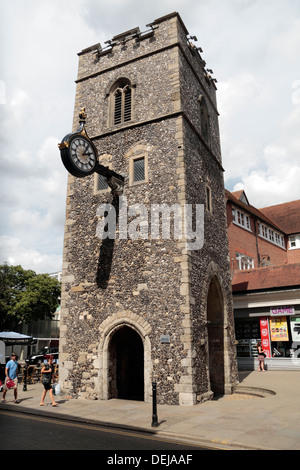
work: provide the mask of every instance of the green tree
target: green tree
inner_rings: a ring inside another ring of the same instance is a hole
[[[20,266],[8,266],[6,263],[0,266],[0,331],[14,328],[21,323],[29,323],[33,321],[53,318],[56,309],[59,305],[59,301],[61,290],[60,284],[56,279],[51,277],[46,274],[37,274],[31,270],[25,270]]]

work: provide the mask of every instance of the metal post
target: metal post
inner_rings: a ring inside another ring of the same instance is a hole
[[[28,363],[25,363],[24,370],[24,378],[23,387],[23,391],[27,391],[27,375]]]
[[[157,427],[158,425],[157,409],[157,405],[156,392],[157,394],[156,386],[156,382],[152,382],[152,422],[151,426],[153,427]]]

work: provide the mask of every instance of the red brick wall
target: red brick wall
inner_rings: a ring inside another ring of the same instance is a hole
[[[288,256],[288,263],[296,263],[300,262],[300,249],[291,249],[293,250],[288,250],[287,254]]]
[[[230,260],[231,264],[231,268],[236,267],[236,252],[244,254],[254,259],[254,267],[258,267],[258,262],[256,244],[254,228],[254,223],[251,218],[251,232],[233,223],[232,211],[232,207],[230,203],[228,203],[226,208],[227,212],[227,225],[228,229],[229,249]]]
[[[287,263],[287,251],[268,241],[260,237],[258,237],[258,242],[259,252],[262,260],[263,255],[268,255],[270,259],[269,260],[270,263],[274,265],[277,264],[283,264]],[[285,242],[286,244],[286,239]]]
[[[261,259],[269,257],[268,262],[271,264],[285,264],[288,260],[288,256],[287,251],[268,241],[258,235],[258,224],[255,229],[255,223],[254,218],[249,214],[250,217],[251,231],[250,231],[234,223],[233,222],[231,202],[227,202],[226,210],[227,212],[227,222],[229,245],[229,250],[231,266],[231,270],[236,269],[236,252],[244,254],[254,259],[254,268],[260,267],[258,261],[258,252]],[[299,251],[299,258],[300,256],[300,250],[293,250],[295,251]]]

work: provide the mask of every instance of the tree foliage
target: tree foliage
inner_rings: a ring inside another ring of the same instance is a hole
[[[51,277],[46,274],[37,274],[32,270],[25,270],[20,266],[10,266],[4,264],[0,266],[0,331],[11,329],[21,323],[29,323],[33,321],[53,318],[56,309],[59,305],[59,301],[61,289],[60,283],[56,279]]]

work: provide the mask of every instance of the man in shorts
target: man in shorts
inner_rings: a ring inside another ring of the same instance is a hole
[[[8,380],[12,380],[15,384],[12,388],[14,391],[14,403],[19,403],[19,401],[17,397],[17,388],[18,380],[17,376],[19,367],[19,365],[17,361],[17,355],[14,353],[12,353],[11,358],[11,360],[7,362],[5,370],[5,375],[6,377],[4,386],[3,397],[1,403],[7,403],[5,399],[6,394],[8,389],[7,384],[6,386]]]

